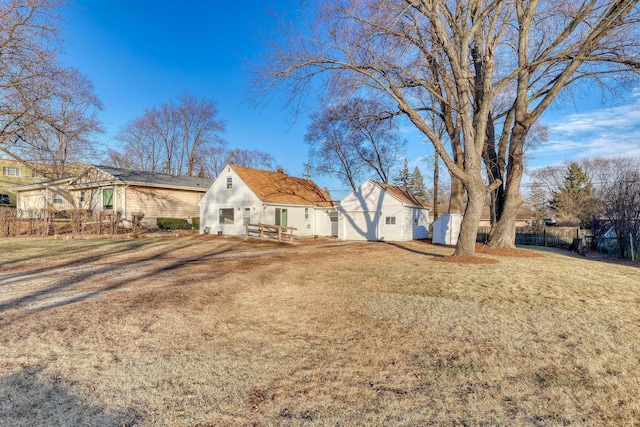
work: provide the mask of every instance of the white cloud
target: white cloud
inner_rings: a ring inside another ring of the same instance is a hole
[[[634,96],[631,103],[613,108],[594,111],[587,113],[577,113],[561,116],[557,115],[541,122],[549,128],[549,140],[527,153],[530,166],[540,166],[548,164],[558,164],[565,160],[598,157],[635,157],[640,158],[640,99]]]

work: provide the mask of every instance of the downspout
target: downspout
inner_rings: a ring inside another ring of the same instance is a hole
[[[126,195],[126,191],[129,185],[130,184],[126,184],[123,188],[123,210],[122,214],[123,220],[124,222],[126,219],[126,199],[127,201]]]

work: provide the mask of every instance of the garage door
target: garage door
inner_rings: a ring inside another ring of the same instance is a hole
[[[366,212],[359,211],[355,212],[345,212],[343,224],[344,230],[344,240],[378,240],[377,227],[378,229],[379,216],[377,212]]]

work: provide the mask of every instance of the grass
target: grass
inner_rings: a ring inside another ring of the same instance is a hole
[[[433,261],[451,254],[452,249],[420,243],[289,245],[206,237],[185,237],[127,240],[0,239],[0,419],[4,426],[61,425],[126,426],[355,425],[423,425],[640,426],[640,270],[636,267],[603,263],[550,250],[537,250],[541,257],[518,258],[484,254],[498,264],[462,264]]]

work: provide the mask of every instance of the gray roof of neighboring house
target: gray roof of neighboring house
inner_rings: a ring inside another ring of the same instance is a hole
[[[194,177],[176,176],[166,174],[151,172],[96,165],[91,166],[110,175],[121,182],[130,184],[147,185],[157,187],[176,187],[198,189],[205,191],[210,187],[213,182],[211,179]]]
[[[38,182],[14,187],[9,189],[10,191],[15,192],[26,191],[45,188],[49,187],[54,185],[67,183],[76,178],[74,177],[67,177],[63,178],[52,180]]]

